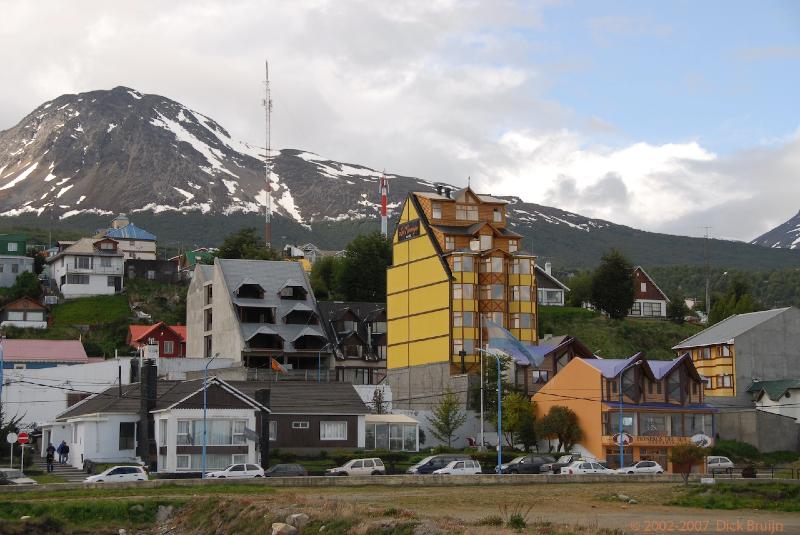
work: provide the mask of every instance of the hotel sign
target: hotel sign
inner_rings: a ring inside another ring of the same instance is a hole
[[[400,223],[397,228],[398,237],[398,241],[406,241],[419,236],[420,234],[420,219],[416,219],[404,223]]]
[[[623,433],[624,446],[674,446],[693,442],[690,437],[676,436],[661,436],[655,435],[651,436],[645,435],[630,435]],[[603,442],[608,444],[619,445],[619,435],[605,436]]]

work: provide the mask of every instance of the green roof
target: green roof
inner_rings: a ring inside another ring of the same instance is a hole
[[[200,262],[212,261],[214,257],[213,253],[209,252],[197,251],[187,251],[186,256],[187,262],[189,266],[193,266]]]
[[[790,389],[800,389],[800,379],[784,379],[780,380],[776,380],[754,381],[750,386],[747,391],[756,393],[762,391],[766,392],[766,393],[772,401],[777,401]]]
[[[16,234],[0,234],[0,241],[5,241],[9,242],[18,241],[27,241],[26,235]]]

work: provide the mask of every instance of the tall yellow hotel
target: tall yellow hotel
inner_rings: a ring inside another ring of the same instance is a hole
[[[444,391],[450,389],[465,401],[470,382],[476,381],[479,373],[479,348],[486,334],[480,327],[487,318],[506,327],[524,343],[536,344],[536,291],[534,271],[535,257],[521,250],[521,236],[508,228],[506,208],[508,202],[488,195],[475,194],[469,187],[453,192],[449,187],[437,186],[437,192],[411,192],[404,202],[393,238],[393,264],[387,271],[387,317],[388,321],[387,376],[397,408],[425,409],[436,405]]]

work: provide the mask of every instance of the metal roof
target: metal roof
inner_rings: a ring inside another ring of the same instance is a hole
[[[755,381],[748,387],[747,392],[755,393],[756,392],[765,392],[772,401],[778,401],[789,389],[800,389],[800,379],[782,379],[780,380],[775,380]]]
[[[782,308],[764,311],[733,315],[693,336],[686,339],[671,348],[675,350],[695,347],[730,343],[738,336],[763,323],[774,318],[793,307]]]
[[[542,276],[548,279],[555,284],[561,288],[565,291],[570,291],[570,289],[551,274],[547,272],[537,264],[535,267],[537,276]]]
[[[117,239],[140,240],[152,241],[156,241],[156,236],[153,234],[131,223],[121,228],[110,228],[105,231],[105,236]]]
[[[29,339],[4,339],[2,343],[5,361],[22,362],[51,362],[84,363],[88,362],[88,357],[80,340],[51,340]]]

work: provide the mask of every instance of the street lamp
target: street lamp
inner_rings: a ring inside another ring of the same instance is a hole
[[[623,428],[623,400],[622,379],[624,372],[633,367],[641,364],[642,360],[637,360],[623,367],[619,374],[618,382],[619,400],[619,420],[618,424],[619,431],[618,435],[619,451],[619,469],[623,468],[624,464],[624,451]]]
[[[204,479],[206,474],[207,435],[207,396],[208,374],[208,370],[210,363],[219,356],[219,353],[215,353],[213,357],[209,359],[204,368],[203,391],[203,435],[202,454],[201,479]]]

